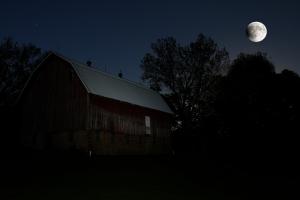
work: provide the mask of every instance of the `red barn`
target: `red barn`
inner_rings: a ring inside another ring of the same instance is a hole
[[[55,53],[51,53],[45,59],[36,69],[27,83],[20,97],[20,102],[22,114],[21,141],[25,146],[36,148],[75,149],[85,152],[92,151],[97,154],[107,155],[122,154],[167,154],[171,151],[170,144],[170,133],[172,112],[160,94],[141,85],[103,72],[70,59]]]

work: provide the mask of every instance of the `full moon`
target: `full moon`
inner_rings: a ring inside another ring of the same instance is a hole
[[[265,39],[265,38],[267,34],[267,29],[265,25],[263,23],[259,22],[251,22],[247,27],[246,32],[248,39],[253,42],[260,42]]]

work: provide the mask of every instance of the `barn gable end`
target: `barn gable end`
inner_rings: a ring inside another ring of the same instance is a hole
[[[21,130],[24,141],[30,146],[34,145],[39,146],[45,146],[45,143],[49,134],[54,134],[63,130],[73,131],[86,129],[87,103],[87,99],[88,93],[77,76],[71,65],[63,60],[58,58],[54,55],[50,55],[46,59],[34,72],[27,83],[23,91],[19,100],[21,105],[22,113],[22,126]]]

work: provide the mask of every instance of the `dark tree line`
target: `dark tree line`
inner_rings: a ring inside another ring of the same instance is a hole
[[[37,65],[45,55],[41,49],[32,44],[20,44],[16,42],[11,38],[4,38],[0,43],[0,106],[5,106],[14,104],[19,94],[28,78]]]
[[[31,74],[38,64],[43,59],[46,54],[39,48],[32,44],[21,44],[15,41],[11,38],[5,38],[0,41],[0,117],[1,133],[0,148],[6,151],[11,151],[17,148],[18,144],[18,133],[17,128],[19,125],[19,118],[20,114],[17,105],[17,100],[26,82]]]
[[[265,54],[259,52],[255,54],[241,54],[229,64],[228,54],[225,49],[220,49],[213,40],[200,34],[196,41],[181,47],[174,38],[161,39],[152,45],[153,53],[145,55],[141,65],[143,72],[143,78],[155,90],[165,92],[164,96],[172,107],[176,115],[174,121],[175,137],[174,144],[178,153],[195,154],[203,154],[212,157],[247,163],[271,163],[277,161],[281,163],[292,163],[296,155],[300,152],[297,142],[299,138],[298,133],[300,129],[298,125],[300,121],[300,78],[294,71],[284,70],[280,73],[276,73],[274,66]]]
[[[300,151],[297,142],[299,139],[298,131],[300,130],[298,125],[300,118],[300,78],[295,72],[288,70],[284,70],[280,73],[275,73],[275,67],[267,58],[265,54],[259,53],[250,55],[241,54],[233,62],[227,74],[220,83],[221,89],[217,98],[215,106],[222,122],[221,133],[227,146],[225,152],[231,156],[239,157],[240,160],[255,160],[262,164],[265,164],[277,162],[278,167],[286,164],[290,166],[295,164],[295,159]]]

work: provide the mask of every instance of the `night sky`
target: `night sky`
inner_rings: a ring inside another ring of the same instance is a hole
[[[144,54],[150,51],[150,44],[160,38],[170,36],[174,37],[183,44],[194,41],[199,33],[212,37],[221,47],[225,47],[229,51],[231,59],[234,59],[239,52],[250,52],[262,51],[268,53],[269,57],[277,67],[279,73],[284,67],[300,73],[300,28],[299,24],[300,16],[300,4],[296,1],[264,1],[260,0],[244,1],[214,1],[210,0],[204,1],[199,0],[191,1],[187,0],[177,1],[142,0],[138,1],[128,0],[107,0],[91,1],[87,0],[59,1],[49,0],[32,1],[0,0],[0,38],[10,36],[19,42],[30,42],[45,50],[53,50],[82,62],[91,60],[93,64],[103,70],[106,68],[108,73],[117,74],[121,68],[125,78],[136,81],[140,80],[141,72],[139,65]],[[245,27],[252,21],[260,21],[264,23],[269,31],[267,37],[262,43],[252,43],[245,37]]]

